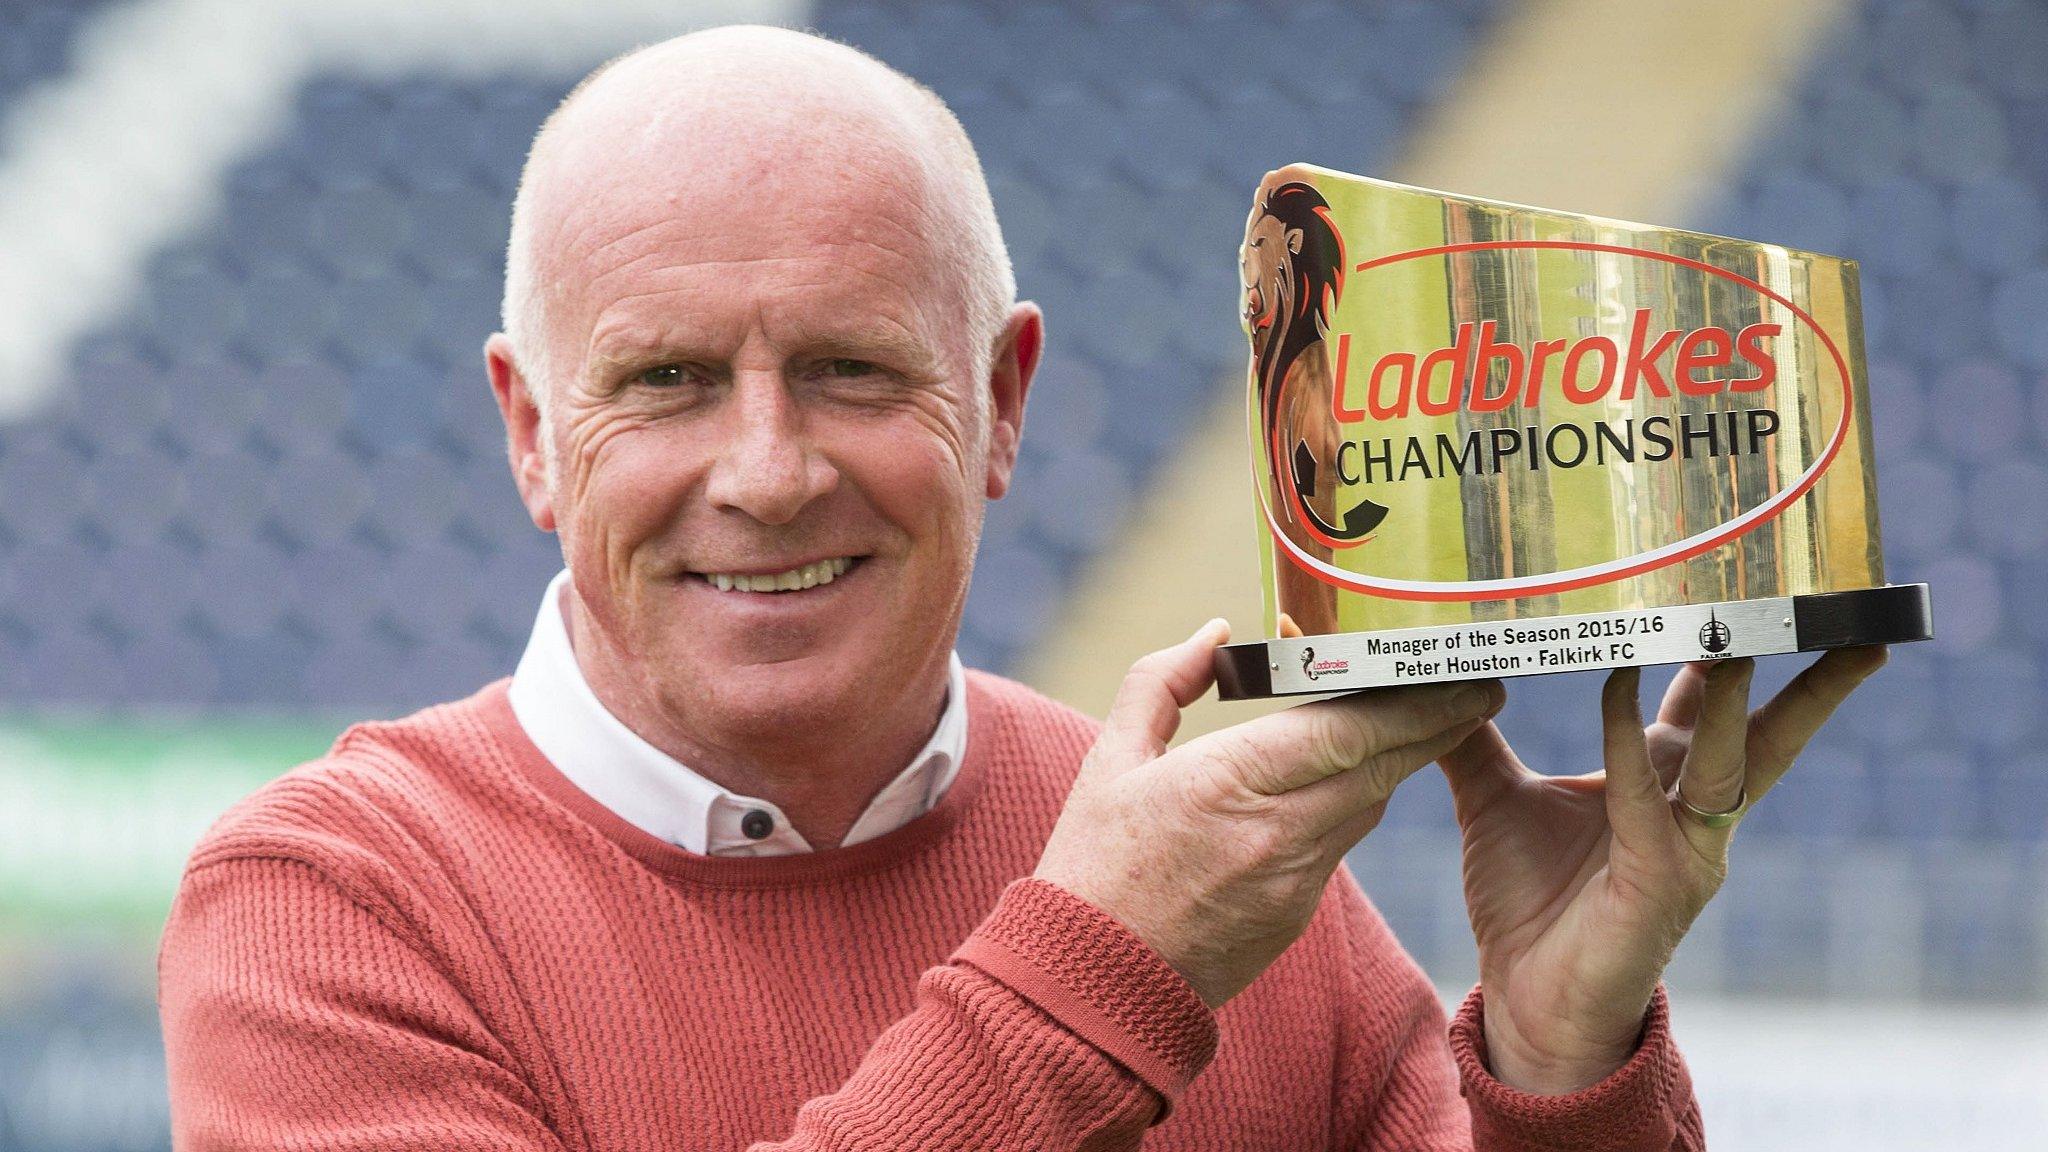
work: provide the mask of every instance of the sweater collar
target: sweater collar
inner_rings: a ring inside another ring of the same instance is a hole
[[[508,690],[508,702],[520,728],[535,748],[568,782],[623,821],[651,837],[699,856],[774,856],[812,852],[812,848],[774,803],[731,791],[661,751],[625,725],[596,697],[576,660],[559,605],[571,575],[565,569],[548,584],[527,647]],[[957,654],[952,654],[946,704],[930,739],[895,778],[877,792],[842,842],[849,846],[880,837],[928,812],[948,790],[959,770],[967,742],[967,696],[964,670]]]

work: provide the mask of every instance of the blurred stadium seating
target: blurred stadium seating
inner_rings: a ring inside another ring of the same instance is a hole
[[[74,46],[83,27],[116,0],[65,0],[55,3],[41,3],[36,0],[8,0],[0,5],[0,110],[4,110],[15,97],[37,85],[63,74],[72,62]]]
[[[323,742],[342,718],[398,714],[510,673],[557,553],[517,505],[477,353],[496,316],[505,220],[525,143],[577,72],[318,76],[299,92],[275,139],[225,173],[220,213],[151,258],[140,298],[78,342],[54,401],[0,430],[0,719],[0,801],[16,813],[0,856],[0,1151],[162,1147],[161,1071],[144,956],[182,852],[210,809]],[[1935,584],[1941,640],[1900,656],[1747,826],[1739,866],[1672,974],[1687,987],[1719,992],[2040,1002],[2048,984],[2048,760],[2040,750],[2048,676],[2048,308],[2048,12],[2032,0],[1854,4],[1723,198],[1676,222],[1861,258],[1892,578]],[[1499,14],[1489,0],[1395,0],[1366,4],[825,3],[807,21],[908,71],[949,100],[981,149],[1024,292],[1046,305],[1052,335],[1014,496],[993,508],[960,645],[968,662],[1003,671],[1054,627],[1067,592],[1194,420],[1242,371],[1230,254],[1256,178],[1290,158],[1381,172]],[[1442,783],[1419,776],[1353,862],[1403,938],[1440,980],[1470,976]],[[31,86],[62,79],[72,42],[104,0],[0,0],[0,121]],[[1507,719],[1532,762],[1592,765],[1583,677],[1518,681]],[[52,870],[80,884],[63,839],[104,835],[132,875],[103,901],[49,895]],[[166,715],[208,718],[215,731],[150,727]],[[240,774],[201,766],[223,747]]]

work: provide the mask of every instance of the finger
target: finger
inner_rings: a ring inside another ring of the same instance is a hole
[[[1754,667],[1754,660],[1743,658],[1718,662],[1706,673],[1699,718],[1677,785],[1682,800],[1703,812],[1716,813],[1732,810],[1743,796],[1747,731],[1748,691]],[[1695,821],[1689,827],[1710,832]]]
[[[1657,720],[1645,730],[1652,764],[1667,795],[1676,784],[1699,715],[1708,670],[1714,662],[1692,662],[1682,666],[1668,687],[1659,706]]]
[[[1514,759],[1512,750],[1496,725],[1489,723],[1476,728],[1469,738],[1446,753],[1441,759],[1446,772],[1455,777],[1472,776],[1498,772]]]
[[[1440,758],[1443,768],[1455,787],[1460,778],[1477,779],[1490,774],[1513,779],[1522,775],[1522,767],[1497,727],[1491,722],[1477,728],[1469,737]],[[1506,693],[1504,685],[1500,697],[1485,716],[1490,722],[1506,706]]]
[[[1125,768],[1160,755],[1179,727],[1181,710],[1200,698],[1214,681],[1214,650],[1228,639],[1229,623],[1220,617],[1207,622],[1181,643],[1146,655],[1135,662],[1123,680],[1106,719],[1101,740],[1117,750]]]
[[[1685,756],[1690,747],[1692,736],[1691,729],[1682,729],[1659,722],[1644,730],[1652,765],[1667,796],[1676,784]]]
[[[1667,689],[1660,706],[1657,722],[1688,730],[1696,724],[1700,710],[1707,671],[1713,662],[1691,662],[1682,666]]]
[[[1305,635],[1300,627],[1289,614],[1282,612],[1279,617],[1278,624],[1278,633],[1281,638],[1299,638]]]
[[[1283,811],[1307,834],[1328,841],[1327,845],[1341,854],[1373,828],[1392,794],[1401,783],[1470,736],[1474,729],[1485,722],[1475,717],[1445,731],[1407,745],[1379,753],[1353,769],[1299,788],[1280,797]]]
[[[1601,700],[1605,773],[1604,801],[1610,827],[1623,843],[1647,844],[1660,834],[1667,835],[1671,812],[1666,790],[1650,760],[1640,712],[1640,668],[1630,667],[1614,670],[1604,682]]]
[[[1455,809],[1461,816],[1484,807],[1502,791],[1533,774],[1522,764],[1490,717],[1476,727],[1465,739],[1438,758],[1451,791]]]
[[[1850,693],[1888,660],[1887,649],[1880,646],[1829,650],[1802,672],[1751,717],[1747,732],[1748,786],[1752,799],[1768,791],[1787,771],[1798,754]]]
[[[1262,717],[1208,735],[1188,745],[1232,773],[1238,786],[1263,795],[1278,795],[1353,768],[1379,754],[1427,739],[1485,714],[1505,693],[1497,681],[1473,681],[1366,690],[1339,698],[1314,702]]]

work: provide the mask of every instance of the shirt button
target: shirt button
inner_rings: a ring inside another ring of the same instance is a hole
[[[760,809],[750,809],[741,817],[740,830],[748,839],[758,841],[767,838],[774,830],[774,819],[768,812]]]

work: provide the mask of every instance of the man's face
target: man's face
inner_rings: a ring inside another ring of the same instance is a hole
[[[905,179],[849,166],[836,180],[779,179],[773,170],[692,179],[690,188],[624,199],[628,206],[577,213],[558,231],[565,241],[554,308],[553,517],[596,639],[644,692],[715,740],[792,722],[837,723],[837,712],[885,701],[933,678],[950,649],[970,574],[985,499],[1006,485],[1013,437],[991,454],[989,384],[957,277],[925,238],[933,220]]]

